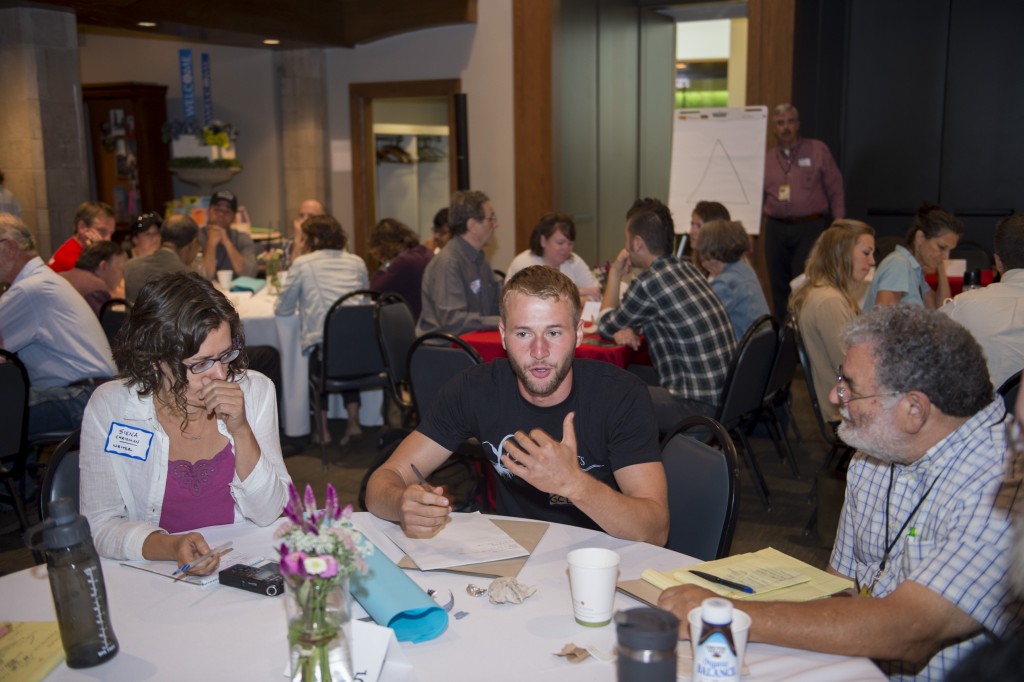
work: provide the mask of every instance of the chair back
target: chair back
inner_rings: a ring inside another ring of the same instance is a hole
[[[41,487],[39,501],[39,516],[41,520],[48,517],[48,506],[50,502],[61,497],[68,497],[73,500],[76,511],[80,509],[79,483],[80,479],[79,462],[80,440],[80,431],[76,429],[55,449],[48,463]]]
[[[768,380],[775,360],[778,341],[778,323],[771,315],[764,315],[757,319],[748,329],[738,345],[725,382],[716,418],[727,430],[732,430],[744,419],[759,412],[762,405]]]
[[[957,245],[956,248],[952,249],[949,257],[952,259],[961,259],[966,261],[965,268],[966,272],[970,272],[976,270],[990,270],[993,266],[993,258],[991,253],[988,248],[976,242],[967,240],[960,240]]]
[[[27,432],[29,381],[26,369],[20,359],[13,353],[0,348],[0,465],[12,464],[23,453],[27,458]],[[21,471],[14,472],[20,477]]]
[[[791,321],[799,359],[801,365],[814,414],[822,437],[827,443],[835,448],[843,448],[848,447],[838,437],[834,429],[824,417],[818,399],[813,379],[813,374],[810,359],[796,321]]]
[[[131,309],[131,305],[126,299],[120,298],[111,298],[102,304],[98,314],[101,325],[107,337],[109,343],[113,345],[114,339],[126,320]]]
[[[713,419],[702,416],[691,416],[678,423],[662,442],[662,459],[667,479],[670,517],[670,530],[666,548],[704,560],[714,560],[728,555],[736,525],[739,500],[738,491],[739,474],[737,453],[732,440],[722,425]],[[694,429],[711,434],[710,443],[717,443],[717,447],[686,434]]]
[[[401,405],[405,406],[409,403],[406,398],[408,371],[407,360],[409,352],[416,338],[415,328],[416,321],[409,306],[402,296],[394,292],[382,294],[376,303],[375,322],[380,348],[389,380],[392,397]]]
[[[1018,371],[1007,379],[996,391],[1003,397],[1006,411],[1012,414],[1015,408],[1016,402],[1020,387],[1022,371]]]
[[[765,390],[765,402],[773,401],[785,395],[793,379],[798,361],[794,327],[788,323],[782,325],[779,329],[777,349],[775,357]]]
[[[447,332],[433,331],[422,335],[416,339],[409,351],[407,365],[413,400],[417,413],[422,416],[442,387],[452,378],[460,372],[482,362],[480,355],[474,348],[460,338]]]
[[[327,380],[346,380],[384,372],[385,364],[377,338],[375,318],[375,303],[380,293],[370,290],[356,290],[339,298],[331,307],[325,317],[322,350],[322,373]],[[365,301],[361,305],[357,299]]]

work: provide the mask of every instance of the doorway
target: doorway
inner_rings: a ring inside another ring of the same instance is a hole
[[[354,235],[357,252],[367,253],[369,231],[382,217],[393,217],[405,223],[424,239],[429,236],[430,218],[437,209],[447,205],[448,199],[457,186],[456,96],[461,90],[461,80],[450,80],[362,83],[349,85],[352,141]]]

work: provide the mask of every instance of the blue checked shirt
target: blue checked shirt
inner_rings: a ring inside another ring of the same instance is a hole
[[[637,329],[645,335],[652,359],[660,377],[661,385],[678,398],[701,401],[713,405],[718,405],[725,380],[736,349],[736,340],[728,314],[709,284],[692,263],[669,256],[661,256],[633,281],[618,307],[602,317],[599,326],[600,334],[609,338],[617,331],[627,328]]]
[[[998,397],[911,465],[895,465],[892,495],[888,496],[890,542],[935,479],[935,485],[893,549],[886,568],[871,591],[874,597],[884,597],[908,580],[928,588],[954,604],[981,624],[984,633],[950,644],[925,663],[878,662],[892,680],[943,680],[959,661],[988,634],[1005,635],[1024,624],[1024,605],[1012,595],[1007,576],[1011,561],[1012,532],[1009,511],[1021,494],[1020,462],[1013,462],[1006,446],[1003,399]],[[848,469],[846,498],[830,563],[834,569],[866,586],[874,578],[886,548],[885,512],[891,465],[857,452]]]

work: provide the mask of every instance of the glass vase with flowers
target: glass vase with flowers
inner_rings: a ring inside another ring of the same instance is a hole
[[[307,486],[302,500],[294,486],[290,486],[288,503],[283,512],[288,520],[274,535],[280,540],[280,569],[286,585],[286,604],[292,680],[304,682],[352,682],[353,674],[349,578],[355,571],[366,572],[365,558],[373,547],[351,523],[352,506],[340,507],[335,489],[328,483],[324,508],[319,510],[311,487]]]

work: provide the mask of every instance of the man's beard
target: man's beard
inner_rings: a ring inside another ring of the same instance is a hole
[[[547,385],[542,385],[510,354],[508,359],[520,383],[524,385],[529,393],[538,397],[547,397],[554,393],[560,386],[572,367],[573,355],[568,355],[561,365],[556,366],[541,362],[533,363],[532,367],[545,367],[550,368],[554,371],[546,378]]]
[[[904,451],[904,444],[893,426],[881,417],[887,413],[883,411],[870,420],[861,419],[859,424],[854,423],[847,408],[840,408],[840,414],[844,417],[837,430],[839,437],[849,446],[881,461],[902,464],[906,464],[913,460]]]

